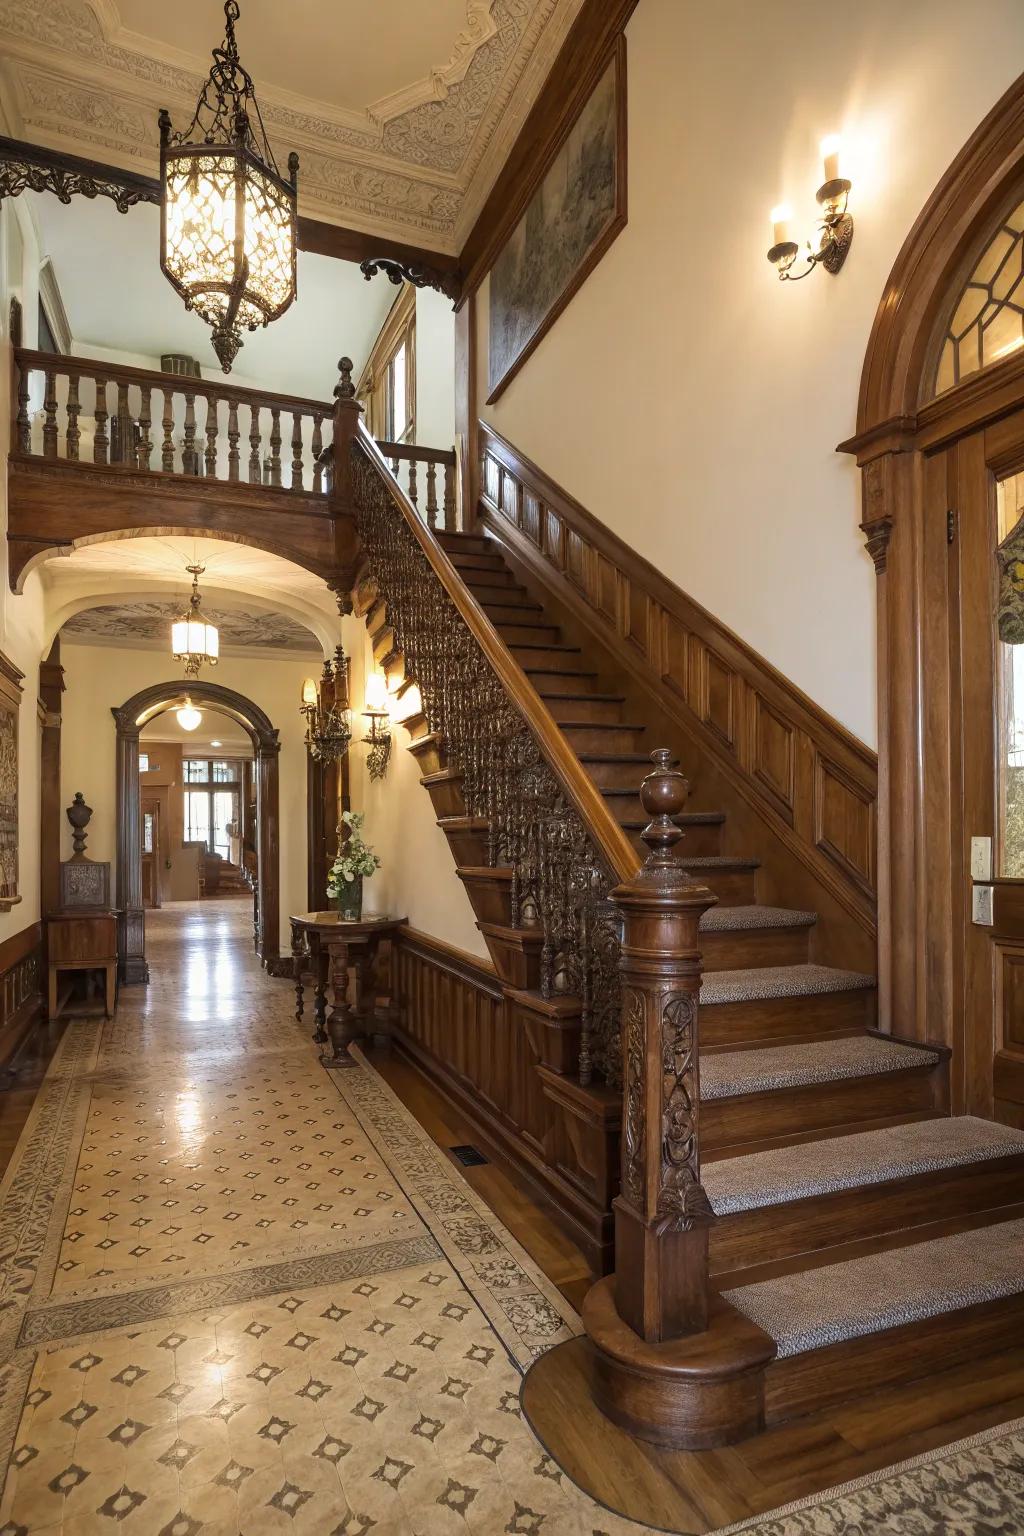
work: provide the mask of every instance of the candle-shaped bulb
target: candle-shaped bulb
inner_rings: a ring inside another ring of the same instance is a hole
[[[770,218],[773,225],[773,245],[791,242],[790,223],[792,216],[792,210],[789,204],[783,203],[778,205],[771,210]]]
[[[377,714],[387,714],[389,707],[388,702],[387,683],[382,671],[373,671],[366,679],[364,706],[365,712]]]
[[[311,678],[307,677],[302,684],[302,691],[301,696],[303,706],[311,706],[317,704],[317,691],[315,681]]]
[[[840,163],[841,141],[839,134],[830,134],[821,141],[820,150],[824,166],[824,178],[826,182],[838,179],[840,175]]]

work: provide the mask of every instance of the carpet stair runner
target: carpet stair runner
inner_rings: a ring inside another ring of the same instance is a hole
[[[704,807],[681,816],[683,863],[719,900],[700,923],[705,977],[700,996],[701,1143],[707,1191],[718,1216],[711,1230],[709,1262],[725,1299],[776,1341],[778,1357],[767,1373],[768,1418],[782,1420],[876,1385],[910,1379],[1001,1347],[1024,1322],[1024,1133],[972,1117],[948,1118],[948,1052],[875,1033],[875,978],[826,962],[816,912],[759,901],[759,861],[731,843],[726,815]],[[586,636],[569,637],[489,536],[445,533],[436,536],[461,578],[527,675],[626,834],[640,850],[644,819],[638,789],[658,740],[657,721],[627,718],[628,691],[588,656]],[[525,998],[540,984],[538,931],[511,928],[510,871],[487,867],[487,822],[465,816],[459,772],[447,766],[443,744],[420,718],[407,721],[421,772],[501,979]],[[400,667],[382,602],[366,616],[379,662]],[[559,1075],[540,1067],[546,1086]]]

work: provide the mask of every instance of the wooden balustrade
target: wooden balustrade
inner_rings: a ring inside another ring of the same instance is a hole
[[[401,480],[401,466],[407,466],[407,478],[403,488],[422,519],[431,530],[441,528],[450,532],[457,531],[455,488],[456,459],[454,449],[444,450],[403,443],[378,440],[378,447],[395,476]],[[425,503],[420,505],[419,465],[425,468]],[[437,473],[439,467],[443,469],[442,500],[438,503],[437,488]]]
[[[236,483],[242,479],[240,443],[244,426],[248,426],[247,483],[315,494],[327,494],[324,479],[325,444],[329,448],[334,409],[333,404],[222,384],[218,381],[182,376],[23,349],[15,351],[16,378],[12,452],[25,457],[79,461],[84,450],[95,465],[112,465],[158,475],[183,475]],[[154,410],[161,435],[158,449],[153,439]],[[286,431],[290,456],[286,464],[281,455]]]

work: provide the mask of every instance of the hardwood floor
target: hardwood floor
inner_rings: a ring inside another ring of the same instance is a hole
[[[52,1057],[65,1027],[66,1019],[62,1018],[52,1025],[41,1024],[21,1052],[16,1063],[16,1079],[11,1086],[0,1091],[0,1178],[5,1173]]]
[[[700,1534],[768,1511],[1024,1415],[1024,1346],[998,1356],[972,1361],[926,1379],[871,1393],[775,1427],[733,1447],[701,1452],[667,1451],[633,1438],[606,1419],[593,1405],[588,1384],[588,1345],[580,1338],[544,1354],[525,1379],[522,1400],[529,1423],[548,1451],[582,1489],[616,1512],[665,1530]],[[495,1164],[460,1170],[577,1310],[593,1279],[582,1254],[545,1213]],[[473,1130],[446,1098],[395,1053],[378,1046],[367,1053],[374,1066],[442,1149],[474,1141]]]

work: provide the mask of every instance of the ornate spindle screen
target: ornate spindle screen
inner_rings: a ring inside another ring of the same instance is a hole
[[[619,961],[621,918],[607,896],[616,881],[575,806],[569,803],[525,716],[510,695],[409,527],[397,487],[359,439],[352,444],[353,491],[359,535],[409,674],[418,683],[428,724],[443,740],[449,766],[462,773],[466,813],[488,820],[490,865],[512,868],[512,922],[515,927],[537,926],[542,930],[541,989],[546,998],[557,993],[577,996],[581,1005],[580,1081],[585,1084],[598,1072],[613,1086],[621,1081]]]

